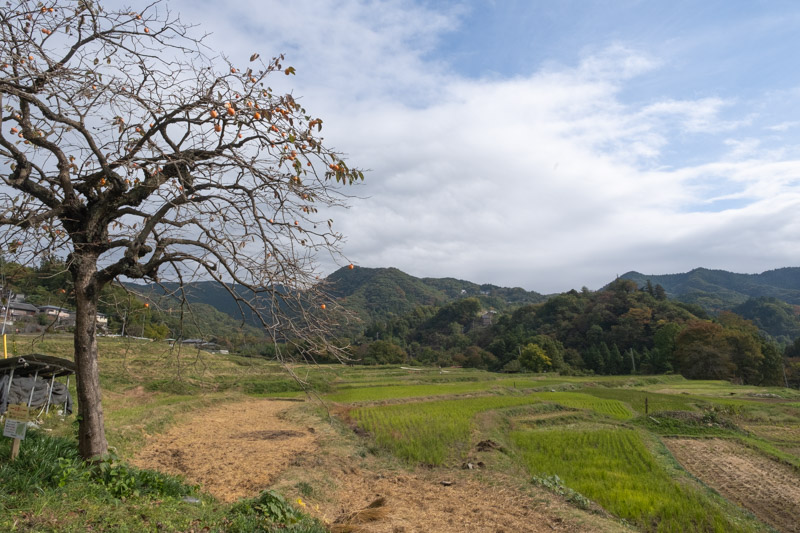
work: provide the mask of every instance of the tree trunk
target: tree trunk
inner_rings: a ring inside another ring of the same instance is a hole
[[[77,386],[79,423],[79,453],[85,460],[97,460],[108,451],[108,446],[104,430],[104,420],[101,399],[96,332],[96,320],[97,306],[100,288],[95,276],[96,272],[96,257],[74,257],[73,264],[71,268],[75,287],[76,309],[76,320],[74,340]]]

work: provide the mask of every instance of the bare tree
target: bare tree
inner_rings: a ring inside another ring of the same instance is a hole
[[[241,69],[209,52],[191,30],[158,1],[141,12],[107,12],[91,0],[79,0],[68,9],[63,2],[38,2],[23,0],[0,9],[0,119],[0,160],[5,164],[0,189],[0,240],[18,262],[30,264],[38,255],[58,253],[65,259],[74,282],[76,317],[74,341],[80,423],[78,448],[85,459],[95,458],[107,452],[98,370],[98,349],[95,334],[98,298],[103,287],[117,279],[176,280],[200,277],[245,287],[256,299],[230,287],[231,294],[258,316],[272,337],[317,340],[322,318],[310,307],[316,287],[314,255],[322,250],[338,256],[339,235],[317,209],[345,205],[347,198],[341,186],[364,178],[359,170],[348,167],[338,154],[321,143],[322,120],[313,117],[290,95],[277,95],[264,83],[269,76],[295,73],[293,68],[282,66],[282,56],[264,64],[255,53]]]

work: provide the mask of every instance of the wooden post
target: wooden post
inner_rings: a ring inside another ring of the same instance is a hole
[[[21,439],[17,438],[14,438],[12,444],[10,460],[13,461],[16,459],[19,454]]]
[[[9,410],[6,415],[5,423],[3,429],[3,436],[8,437],[13,439],[10,460],[15,460],[19,453],[21,440],[24,439],[27,428],[24,421],[8,418],[12,414]],[[10,410],[13,406],[9,406]]]
[[[645,414],[648,415],[649,408],[648,401],[648,397],[646,397],[645,400]]]

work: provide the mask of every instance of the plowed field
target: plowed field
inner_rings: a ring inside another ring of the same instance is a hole
[[[667,439],[666,444],[676,458],[687,470],[728,499],[749,510],[758,517],[781,531],[790,532],[800,532],[800,476],[790,467],[767,458],[737,442],[721,439]]]

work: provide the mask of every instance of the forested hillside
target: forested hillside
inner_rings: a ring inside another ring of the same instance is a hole
[[[356,267],[353,269],[341,268],[326,278],[330,294],[339,304],[359,317],[362,321],[361,330],[371,321],[378,321],[414,311],[419,306],[438,306],[466,297],[474,297],[486,308],[504,309],[514,305],[542,302],[547,298],[538,293],[518,288],[504,288],[489,284],[480,285],[467,281],[450,278],[418,278],[409,275],[395,268],[370,268]]]
[[[793,305],[800,305],[800,267],[788,267],[755,274],[739,274],[722,270],[714,270],[698,268],[687,273],[663,275],[650,275],[632,271],[620,277],[634,281],[643,288],[648,280],[654,285],[661,285],[670,298],[689,303],[695,303],[711,311],[726,310],[743,303],[750,298],[775,298]]]
[[[364,364],[391,363],[454,365],[509,372],[523,370],[602,374],[659,373],[678,372],[687,377],[725,379],[754,384],[800,383],[800,323],[796,306],[774,297],[750,297],[724,311],[700,305],[697,293],[681,292],[702,284],[719,303],[735,292],[731,280],[738,281],[737,287],[768,286],[791,295],[792,268],[752,277],[699,269],[685,275],[621,278],[597,292],[584,289],[547,297],[537,293],[446,278],[415,278],[396,269],[342,268],[325,279],[331,303],[325,311],[335,324],[334,332],[355,362]],[[178,285],[107,287],[99,310],[109,316],[109,332],[120,333],[124,322],[126,334],[160,338],[201,338],[243,353],[270,355],[272,346],[254,324],[250,309],[238,305],[228,289],[210,281],[185,285],[186,307],[174,294]],[[72,306],[70,282],[63,263],[53,259],[33,269],[5,262],[6,279],[14,291],[24,293],[31,303]]]
[[[620,279],[601,291],[573,291],[552,297],[544,303],[523,306],[507,313],[489,315],[476,298],[465,298],[441,307],[422,306],[405,315],[371,323],[362,337],[355,339],[354,357],[367,364],[397,362],[464,366],[511,372],[523,370],[605,374],[658,373],[678,372],[689,378],[724,379],[753,384],[778,384],[784,381],[782,348],[771,339],[762,335],[755,324],[731,312],[723,312],[712,318],[700,306],[670,301],[656,290],[640,290],[633,281]],[[789,360],[788,380],[800,381],[800,366]]]
[[[519,288],[504,288],[489,284],[481,285],[452,278],[416,278],[393,268],[383,268],[343,267],[322,280],[333,304],[327,309],[336,325],[334,333],[341,335],[350,335],[360,333],[372,322],[411,312],[419,306],[439,306],[463,297],[476,297],[484,306],[503,310],[511,306],[545,301],[546,296]],[[257,307],[268,308],[270,302],[258,302],[253,293],[238,286],[223,287],[216,282],[191,282],[183,286],[183,294],[190,304],[207,304],[245,323],[256,326],[252,310],[245,305],[239,305],[229,292],[233,291],[247,300],[254,300]],[[165,292],[177,294],[178,284],[167,283],[160,286],[130,286],[134,290],[161,297]]]

